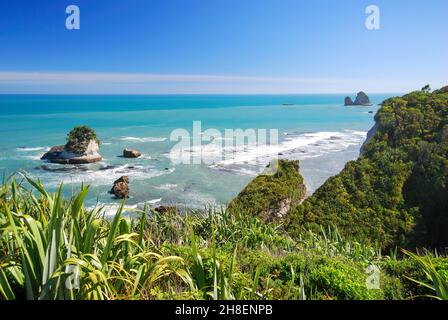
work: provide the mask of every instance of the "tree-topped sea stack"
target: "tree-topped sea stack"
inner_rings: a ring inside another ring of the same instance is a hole
[[[42,156],[41,160],[47,160],[53,163],[66,164],[84,164],[97,162],[103,159],[99,152],[99,146],[100,142],[95,133],[94,130],[86,126],[77,126],[67,135],[67,144],[53,147],[46,153]]]

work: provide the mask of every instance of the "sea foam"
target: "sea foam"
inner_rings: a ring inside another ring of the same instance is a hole
[[[210,168],[242,174],[253,175],[254,169],[246,166],[251,166],[258,167],[258,173],[268,163],[276,157],[302,160],[321,156],[325,154],[343,151],[352,146],[361,145],[366,136],[366,132],[350,130],[346,130],[342,132],[326,132],[304,133],[300,134],[294,133],[288,133],[280,143],[261,147],[257,147],[257,145],[247,145],[243,148],[231,147],[224,148],[223,154],[225,158],[211,165]],[[212,152],[203,150],[202,157],[206,156]],[[191,150],[193,153],[200,152],[199,148]],[[214,153],[220,152],[219,148],[214,150]]]
[[[120,140],[125,141],[129,141],[142,143],[151,142],[162,142],[167,140],[167,138],[161,137],[140,137],[128,136],[124,136],[126,137],[121,137]]]
[[[46,151],[49,150],[49,147],[18,147],[17,146],[16,151],[23,152],[30,152],[44,150]]]
[[[145,166],[124,164],[126,165],[117,166],[105,169],[91,169],[87,166],[88,170],[77,170],[72,172],[68,172],[63,175],[57,172],[47,172],[44,178],[49,181],[50,185],[54,186],[59,184],[61,181],[65,184],[93,184],[97,186],[111,185],[114,181],[122,176],[127,176],[132,180],[145,180],[164,175],[169,174],[175,171],[175,168],[170,168],[167,170],[159,170],[152,166]]]

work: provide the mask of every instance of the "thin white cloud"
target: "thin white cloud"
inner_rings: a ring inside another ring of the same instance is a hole
[[[140,73],[118,73],[84,72],[18,72],[0,71],[0,82],[5,83],[39,83],[37,84],[46,83],[77,83],[81,84],[90,83],[94,83],[105,84],[110,83],[115,84],[119,83],[126,84],[162,83],[166,82],[181,83],[197,83],[203,82],[207,83],[226,82],[273,82],[278,83],[317,84],[321,83],[330,84],[344,83],[346,80],[336,79],[313,78],[275,77],[242,76],[224,75],[203,75],[181,74],[162,74]]]
[[[303,77],[288,77],[225,75],[174,74],[94,72],[48,72],[0,71],[0,94],[139,94],[211,94],[215,93],[230,94],[253,94],[322,93],[353,93],[362,90],[372,93],[377,92],[405,92],[418,89],[422,86],[421,81],[415,78],[405,80],[388,76],[382,79],[367,77],[362,79],[321,77],[323,78]],[[440,87],[446,82],[433,77],[430,83],[434,87]]]

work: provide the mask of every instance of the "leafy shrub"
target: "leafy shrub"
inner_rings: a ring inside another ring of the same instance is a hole
[[[383,294],[381,290],[369,290],[366,285],[366,280],[367,276],[365,272],[347,261],[335,259],[322,258],[314,265],[309,274],[308,285],[309,286],[322,295],[321,298],[349,300],[360,300],[379,299],[383,298]]]
[[[85,126],[77,126],[71,130],[67,137],[66,150],[78,154],[83,154],[86,150],[90,141],[92,140],[97,142],[99,144],[100,142],[95,133],[94,130],[89,127]]]
[[[418,278],[412,278],[407,276],[408,279],[418,284],[422,288],[428,288],[432,293],[425,296],[432,297],[436,299],[443,300],[448,300],[448,261],[443,260],[434,258],[431,254],[427,254],[424,256],[422,256],[406,251],[403,252],[410,257],[414,262],[418,264],[420,273],[422,271],[424,275],[424,279]]]
[[[101,299],[152,298],[148,292],[155,287],[168,287],[174,283],[190,283],[182,258],[174,256],[163,256],[152,247],[151,242],[144,238],[144,230],[138,227],[143,223],[126,220],[122,216],[123,206],[118,211],[112,221],[102,218],[101,209],[85,210],[83,203],[88,191],[88,187],[84,188],[70,201],[64,201],[61,188],[54,194],[48,193],[41,184],[28,179],[40,196],[36,197],[12,181],[10,188],[3,186],[4,192],[0,198],[0,251],[3,257],[0,261],[0,297],[11,299],[23,298],[30,299]],[[67,285],[74,273],[75,269],[79,276],[78,289]]]
[[[303,200],[306,194],[306,188],[299,170],[299,161],[280,160],[276,163],[270,164],[266,169],[269,174],[262,174],[249,183],[229,205],[227,209],[231,212],[244,212],[250,215],[258,216],[267,221],[278,220],[279,216],[279,212],[284,211],[283,215],[289,211],[289,206],[299,203]]]
[[[84,188],[70,199],[62,199],[62,189],[51,195],[40,183],[29,180],[32,190],[16,182],[0,185],[0,299],[387,299],[411,299],[419,292],[428,294],[429,289],[408,279],[412,278],[426,281],[424,268],[407,258],[381,256],[377,248],[342,237],[335,229],[314,233],[306,230],[294,241],[276,223],[264,223],[258,218],[239,213],[229,213],[224,210],[200,212],[186,210],[182,213],[176,210],[160,214],[137,209],[125,219],[120,208],[112,221],[103,217],[102,208],[86,209],[83,204],[89,188]],[[380,290],[366,290],[366,266],[372,263],[382,267]],[[70,274],[66,269],[70,266],[79,268],[80,288],[72,290],[64,286]],[[427,254],[439,273],[445,277],[448,269],[446,259]]]

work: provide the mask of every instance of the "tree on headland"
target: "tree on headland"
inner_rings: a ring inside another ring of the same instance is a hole
[[[431,92],[431,88],[429,84],[425,85],[421,90],[422,91],[425,93],[429,93]]]

